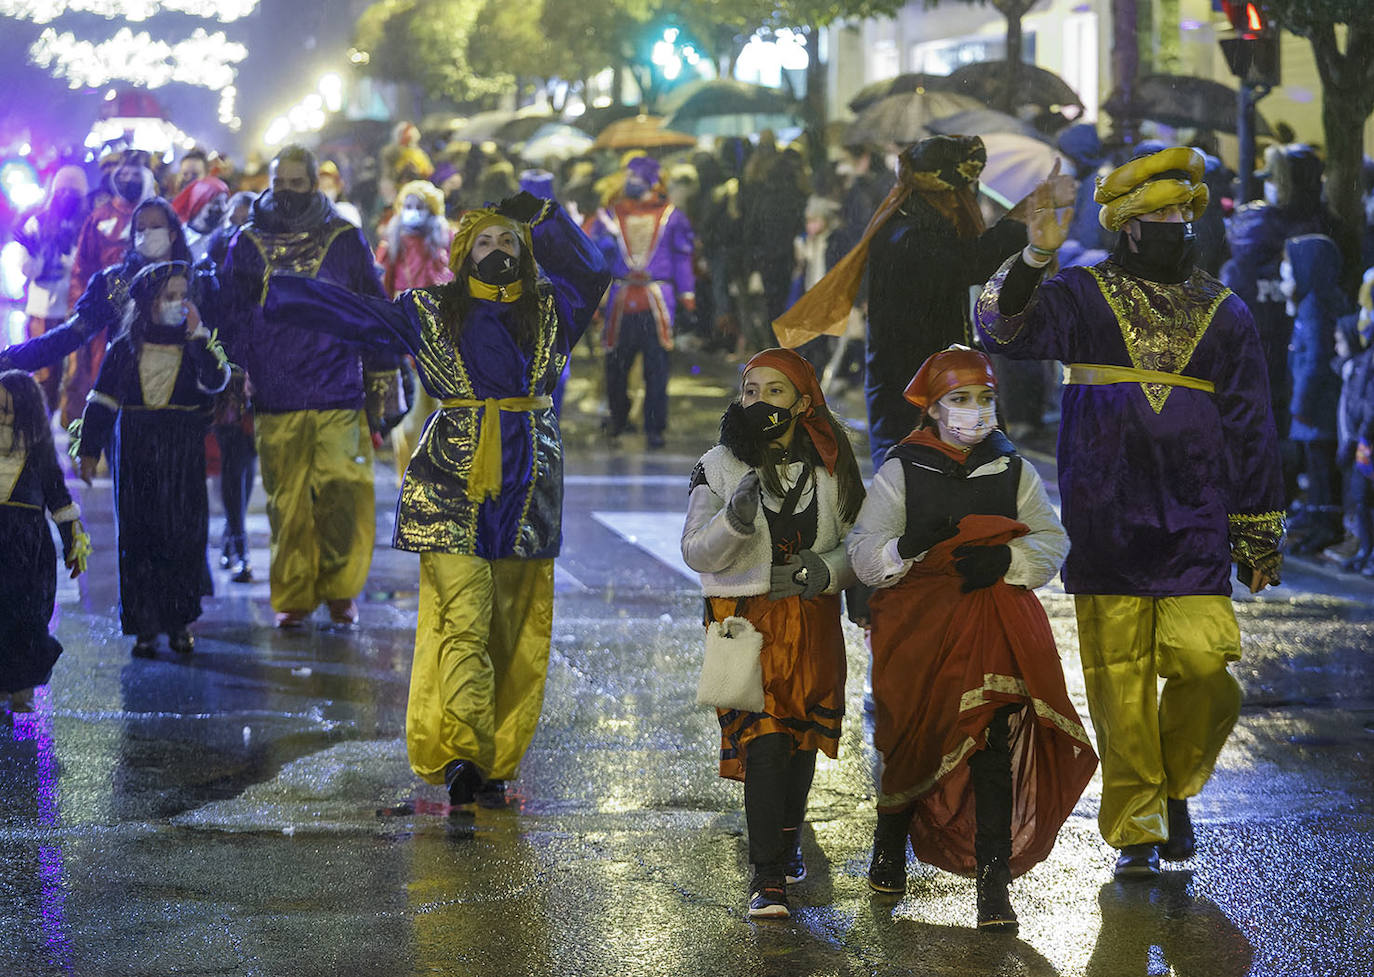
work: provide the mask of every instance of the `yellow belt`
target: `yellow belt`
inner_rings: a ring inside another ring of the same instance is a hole
[[[1202,390],[1208,393],[1215,393],[1215,386],[1212,382],[1179,374],[1121,366],[1079,363],[1066,365],[1064,373],[1065,384],[1102,385],[1126,382],[1151,383]]]
[[[483,416],[466,490],[469,500],[477,502],[500,496],[502,482],[502,452],[498,412],[531,412],[551,408],[553,404],[552,396],[539,396],[477,399],[452,398],[441,400],[440,405],[443,409],[460,408],[483,408]]]

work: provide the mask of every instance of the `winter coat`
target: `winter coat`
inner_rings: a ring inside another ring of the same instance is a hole
[[[1296,285],[1292,301],[1297,310],[1290,342],[1288,361],[1292,384],[1290,438],[1296,441],[1336,440],[1336,407],[1340,394],[1340,379],[1333,366],[1336,319],[1348,311],[1348,301],[1340,288],[1341,263],[1339,250],[1331,239],[1323,235],[1304,235],[1289,240],[1286,251]]]

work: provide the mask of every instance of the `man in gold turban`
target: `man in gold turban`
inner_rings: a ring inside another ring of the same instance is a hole
[[[1160,861],[1189,859],[1196,848],[1186,800],[1203,789],[1240,710],[1241,689],[1226,666],[1240,658],[1240,634],[1231,602],[1231,568],[1252,593],[1278,582],[1284,531],[1282,477],[1262,349],[1248,307],[1219,281],[1194,267],[1195,242],[1191,222],[1206,205],[1202,153],[1179,146],[1132,160],[1100,180],[1095,193],[1103,226],[1118,234],[1111,256],[1096,266],[1070,268],[1041,281],[1067,233],[1070,218],[1041,193],[1028,218],[1029,244],[991,279],[976,305],[977,328],[990,350],[1015,358],[1058,359],[1067,364],[1059,444],[1059,483],[1071,550],[1063,571],[1064,588],[1075,595],[1081,658],[1104,778],[1098,825],[1107,841],[1119,850],[1117,878],[1155,878]]]

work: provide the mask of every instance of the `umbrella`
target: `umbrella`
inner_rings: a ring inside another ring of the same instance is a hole
[[[595,148],[617,150],[636,149],[654,149],[695,146],[697,142],[695,137],[681,132],[665,129],[663,116],[637,115],[612,122],[603,128],[594,143]]]
[[[545,122],[524,144],[513,147],[523,159],[533,162],[541,162],[550,158],[564,160],[588,152],[593,146],[594,139],[583,130],[563,122]]]
[[[1050,138],[1030,124],[1007,114],[990,109],[977,109],[964,111],[932,121],[926,125],[932,133],[954,135],[975,135],[984,136],[996,133],[1014,134],[1049,143]]]
[[[1061,172],[1073,173],[1073,163],[1045,142],[1019,135],[1006,133],[992,133],[982,136],[987,153],[987,162],[980,176],[980,191],[1008,210],[1026,196],[1037,185],[1049,176],[1057,159],[1061,161]]]
[[[924,73],[914,72],[902,74],[873,82],[860,89],[848,103],[850,109],[857,113],[881,99],[890,95],[914,93],[923,94],[927,91],[952,91],[948,76],[932,75]]]
[[[563,120],[581,129],[594,137],[612,122],[639,114],[639,109],[635,106],[616,103],[604,106],[593,106],[575,116],[564,113]]]
[[[1012,108],[1027,105],[1051,109],[1074,106],[1081,112],[1083,105],[1078,95],[1062,78],[1044,68],[1024,63],[1018,67],[1014,93],[1010,103]],[[948,75],[947,89],[967,95],[991,106],[1002,107],[1007,83],[1007,66],[1005,61],[967,63]]]
[[[1102,105],[1105,110],[1118,118],[1150,120],[1174,127],[1208,129],[1234,133],[1237,128],[1238,111],[1236,90],[1216,81],[1192,76],[1157,75],[1145,76],[1136,83],[1133,103],[1127,104],[1118,90]],[[1272,137],[1272,130],[1257,112],[1255,118],[1255,135]]]
[[[864,109],[845,131],[845,145],[874,144],[903,144],[916,142],[930,134],[928,123],[960,112],[986,108],[980,102],[963,95],[928,90],[923,93],[894,94],[881,99]]]
[[[700,136],[741,137],[754,135],[766,129],[774,130],[800,127],[803,123],[796,111],[796,105],[790,95],[780,90],[724,79],[690,81],[663,98],[664,110],[668,115],[663,127]]]
[[[528,108],[515,111],[500,110],[476,113],[453,134],[453,139],[473,143],[492,141],[508,145],[513,142],[522,142],[528,139],[545,123],[557,121],[552,115],[541,110]]]

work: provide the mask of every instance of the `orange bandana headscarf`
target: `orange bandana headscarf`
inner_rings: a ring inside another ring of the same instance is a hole
[[[898,181],[873,214],[858,244],[773,324],[774,333],[783,347],[797,347],[821,334],[842,335],[866,268],[871,240],[914,191],[952,224],[961,238],[981,235],[985,226],[972,189],[988,159],[984,145],[978,136],[933,136],[910,147],[900,155]]]
[[[825,405],[825,399],[813,367],[802,356],[790,348],[770,348],[755,354],[745,365],[741,378],[757,367],[769,367],[781,373],[793,384],[799,395],[809,395],[812,403],[796,420],[808,433],[828,473],[833,474],[839,452],[839,446],[833,430],[827,420],[818,413],[816,407]]]

